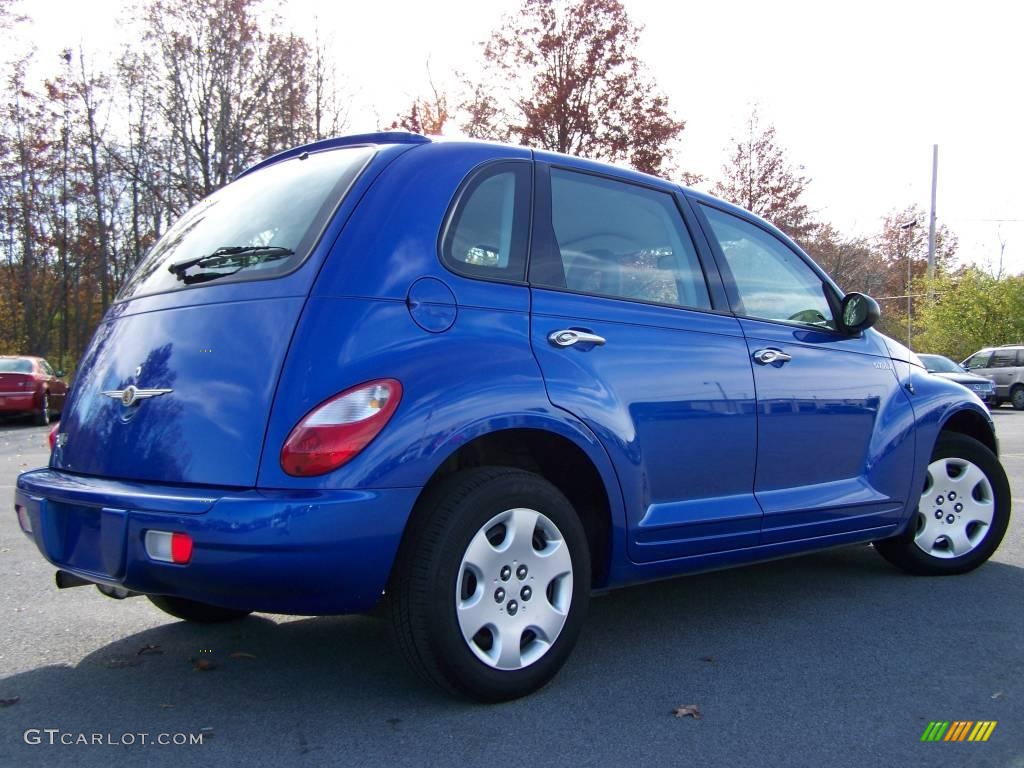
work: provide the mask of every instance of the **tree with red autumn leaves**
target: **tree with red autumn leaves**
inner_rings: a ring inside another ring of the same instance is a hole
[[[681,134],[686,124],[673,116],[666,96],[659,91],[636,53],[641,29],[632,23],[619,0],[525,0],[518,14],[506,18],[483,46],[483,65],[480,75],[468,82],[472,95],[463,106],[469,117],[463,128],[470,136],[505,141],[612,162],[626,162],[640,170],[652,173],[662,172],[671,156],[669,145]]]

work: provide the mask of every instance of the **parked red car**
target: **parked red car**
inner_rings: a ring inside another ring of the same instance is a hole
[[[0,415],[12,415],[33,414],[37,425],[48,425],[51,416],[59,414],[63,408],[68,385],[60,378],[64,372],[54,370],[46,360],[37,357],[19,356],[0,356]]]

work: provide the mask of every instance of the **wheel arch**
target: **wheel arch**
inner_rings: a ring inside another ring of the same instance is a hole
[[[993,429],[990,420],[973,408],[963,407],[947,413],[940,423],[937,439],[946,433],[958,433],[972,438],[985,445],[995,454],[998,455],[998,443]]]
[[[581,424],[568,424],[553,418],[539,420],[533,415],[528,418],[508,417],[476,424],[462,431],[438,449],[436,466],[418,497],[403,533],[403,542],[417,526],[418,516],[427,514],[429,497],[446,478],[463,469],[485,466],[515,467],[541,475],[565,495],[579,516],[587,535],[592,565],[592,586],[597,589],[608,585],[612,563],[624,538],[621,530],[625,520],[621,489],[609,459],[598,439]]]

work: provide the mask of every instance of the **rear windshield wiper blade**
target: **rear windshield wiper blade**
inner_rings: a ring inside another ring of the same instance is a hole
[[[278,246],[226,246],[217,249],[212,253],[199,257],[176,262],[168,266],[168,271],[175,275],[177,279],[187,284],[209,281],[234,274],[241,269],[252,264],[284,258],[295,253],[292,249]],[[194,267],[205,268],[236,268],[229,272],[218,272],[187,275],[187,270]]]

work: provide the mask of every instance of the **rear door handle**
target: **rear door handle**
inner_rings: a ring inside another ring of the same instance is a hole
[[[589,332],[573,329],[566,329],[553,332],[549,334],[548,339],[551,344],[560,348],[566,348],[574,345],[578,343],[600,346],[604,345],[607,340],[603,337]]]
[[[780,350],[771,348],[766,348],[756,351],[753,356],[754,361],[762,365],[767,365],[777,363],[785,363],[792,360],[792,356]]]

